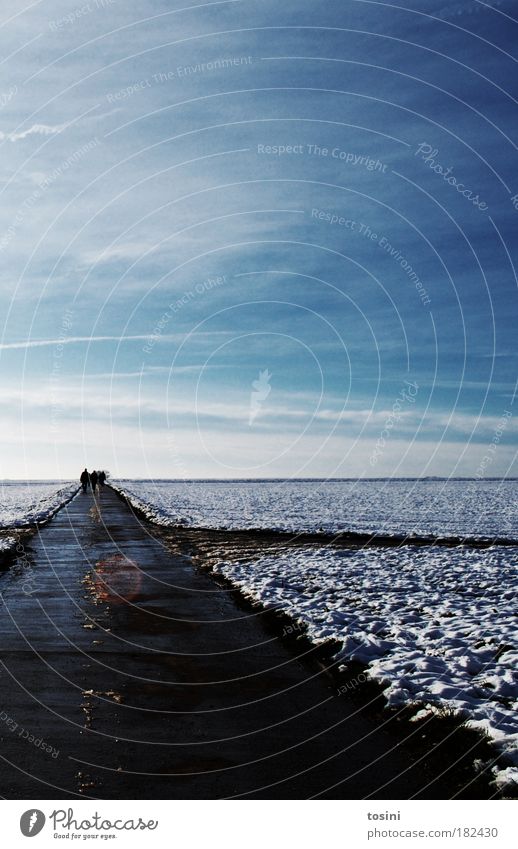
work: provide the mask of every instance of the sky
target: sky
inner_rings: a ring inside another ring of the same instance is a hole
[[[192,478],[496,476],[516,475],[517,279],[518,171],[517,167],[518,11],[515,2],[342,0],[338,2],[250,0],[198,3],[183,0],[39,0],[4,4],[1,11],[0,156],[0,478],[75,478],[84,466],[108,469],[116,477]]]

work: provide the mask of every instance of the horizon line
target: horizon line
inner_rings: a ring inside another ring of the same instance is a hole
[[[481,482],[498,481],[518,481],[518,476],[494,476],[483,478],[459,475],[451,476],[412,476],[402,475],[400,476],[388,476],[366,477],[352,476],[323,477],[319,476],[309,477],[243,477],[227,478],[205,477],[178,478],[156,477],[111,477],[107,479],[108,486],[110,481],[143,481],[179,483],[186,482],[215,482],[219,483],[236,482],[264,482],[337,481],[400,481],[404,480],[413,481],[477,481]],[[74,482],[76,478],[65,477],[61,478],[38,477],[24,478],[5,477],[0,479],[0,484],[14,482],[18,483],[45,482]]]

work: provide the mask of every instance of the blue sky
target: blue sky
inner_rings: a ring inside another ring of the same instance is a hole
[[[517,474],[515,417],[517,293],[516,278],[517,177],[518,17],[514,2],[339,2],[244,0],[199,4],[94,0],[84,3],[43,1],[2,10],[3,70],[0,97],[0,166],[1,432],[0,477],[70,477],[84,465],[105,467],[120,476],[207,477],[490,475]]]

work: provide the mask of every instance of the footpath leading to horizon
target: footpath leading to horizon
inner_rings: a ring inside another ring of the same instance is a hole
[[[26,551],[0,578],[0,677],[2,697],[0,720],[0,795],[6,798],[305,798],[321,795],[331,798],[448,798],[451,794],[448,773],[431,775],[410,746],[398,740],[386,723],[363,712],[347,695],[337,695],[336,686],[306,647],[299,656],[270,628],[259,610],[249,610],[204,572],[193,567],[188,548],[172,553],[109,487],[97,498],[80,493],[26,544]]]

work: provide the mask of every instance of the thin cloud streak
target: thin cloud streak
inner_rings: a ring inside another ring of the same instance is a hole
[[[103,342],[110,341],[118,342],[137,341],[144,341],[149,340],[150,336],[149,335],[138,335],[122,336],[112,335],[89,337],[91,336],[82,336],[36,340],[29,340],[17,342],[5,343],[0,343],[0,350],[27,349],[32,348],[74,344]],[[161,340],[172,341],[174,337],[170,336],[163,336]]]
[[[35,124],[26,130],[18,132],[5,133],[0,130],[0,140],[8,140],[12,142],[23,140],[29,136],[34,135],[41,135],[46,136],[59,134],[70,125],[66,123],[58,125]]]

